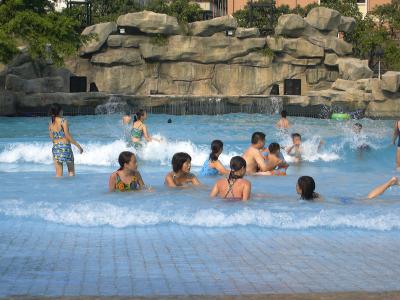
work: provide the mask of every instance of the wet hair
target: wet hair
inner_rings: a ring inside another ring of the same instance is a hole
[[[141,119],[146,113],[146,111],[142,109],[140,109],[134,116],[134,122],[139,121],[137,120],[141,120]]]
[[[230,163],[230,168],[231,170],[229,176],[229,180],[234,179],[238,179],[243,177],[244,176],[239,176],[233,173],[240,170],[244,167],[245,169],[246,167],[246,161],[240,156],[235,156],[231,158]]]
[[[118,160],[120,167],[118,170],[122,170],[123,169],[125,164],[129,163],[131,160],[132,156],[136,158],[134,153],[133,153],[129,151],[125,151],[121,152],[118,158]]]
[[[301,199],[306,200],[312,200],[318,197],[318,194],[314,192],[315,188],[315,182],[313,178],[309,176],[300,176],[297,183],[301,191]]]
[[[286,118],[287,114],[286,110],[282,110],[281,112],[281,116],[282,118]]]
[[[280,150],[280,145],[277,143],[271,143],[268,148],[270,153],[273,154],[274,154]]]
[[[301,135],[298,133],[294,133],[292,134],[291,135],[292,139],[294,139],[296,137],[300,138],[301,141]]]
[[[181,170],[184,163],[188,161],[190,162],[191,160],[191,156],[188,154],[184,152],[177,152],[179,153],[175,153],[172,158],[172,163],[173,171],[176,173]]]
[[[172,119],[170,117],[167,122],[168,123],[172,123]]]
[[[260,140],[263,141],[265,141],[265,134],[261,132],[254,132],[252,135],[251,139],[251,143],[253,144],[257,144]]]
[[[51,105],[49,111],[50,117],[51,115],[52,123],[54,123],[55,122],[55,118],[60,115],[60,114],[62,110],[62,108],[60,104],[56,103],[55,103]]]
[[[362,124],[360,123],[356,123],[352,126],[359,127],[357,128],[362,129]]]
[[[220,140],[213,140],[211,144],[211,152],[209,158],[209,160],[213,161],[217,161],[218,159],[217,153],[221,151],[223,148],[223,142]]]

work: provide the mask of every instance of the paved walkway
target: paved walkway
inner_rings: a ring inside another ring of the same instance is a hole
[[[221,228],[217,229],[195,228],[172,225],[153,227],[132,227],[121,229],[106,227],[89,228],[71,227],[38,222],[25,221],[17,223],[11,218],[0,221],[0,297],[15,295],[79,296],[90,295],[115,296],[188,295],[232,295],[309,293],[357,291],[375,292],[400,290],[400,231],[389,232],[346,230],[285,231],[253,227]]]

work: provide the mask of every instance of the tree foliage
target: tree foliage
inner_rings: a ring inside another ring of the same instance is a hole
[[[54,11],[54,7],[51,1],[41,0],[7,0],[0,3],[0,61],[7,62],[13,58],[18,52],[17,46],[26,47],[33,58],[40,58],[52,61],[59,65],[61,65],[65,56],[74,53],[82,41],[80,35],[78,22],[72,18]]]

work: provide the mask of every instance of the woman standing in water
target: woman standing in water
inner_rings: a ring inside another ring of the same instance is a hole
[[[400,120],[397,120],[395,123],[393,137],[393,142],[394,146],[396,143],[396,139],[398,139],[397,145],[396,160],[396,166],[399,170],[400,168],[400,125]]]
[[[131,138],[132,142],[135,147],[141,146],[142,136],[148,142],[152,141],[152,138],[149,136],[147,128],[144,122],[147,118],[147,112],[142,109],[138,111],[134,117],[134,121],[132,125],[131,134]]]
[[[53,144],[52,150],[54,163],[57,177],[61,177],[63,174],[63,165],[64,161],[67,165],[69,176],[75,176],[74,162],[74,158],[71,146],[73,143],[78,149],[81,154],[83,150],[79,143],[76,142],[69,131],[68,125],[68,121],[63,118],[63,112],[61,106],[56,103],[50,107],[51,122],[48,127],[50,139],[52,140]]]

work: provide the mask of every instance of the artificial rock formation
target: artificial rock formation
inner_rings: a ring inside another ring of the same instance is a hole
[[[352,45],[338,37],[338,31],[351,32],[355,25],[355,19],[340,15],[336,10],[320,7],[312,9],[305,19],[295,14],[284,15],[279,18],[274,36],[261,37],[258,28],[240,28],[232,15],[183,25],[173,17],[146,11],[120,16],[117,21],[93,25],[83,31],[83,35],[97,35],[82,48],[79,56],[68,59],[66,63],[68,70],[47,66],[38,68],[31,59],[20,56],[0,74],[0,107],[7,107],[8,111],[21,103],[26,104],[26,98],[35,99],[36,103],[42,103],[41,99],[50,94],[68,92],[70,75],[87,76],[88,85],[93,82],[101,93],[107,93],[140,96],[154,95],[219,96],[269,95],[273,86],[278,84],[282,93],[284,79],[301,79],[302,97],[292,97],[287,105],[343,105],[351,109],[363,108],[368,112],[380,107],[385,111],[381,116],[387,116],[388,109],[385,103],[399,98],[400,72],[389,72],[382,76],[382,80],[371,78],[373,74],[366,62],[352,57]],[[82,95],[83,102],[103,101],[104,95],[90,97]],[[70,96],[64,96],[66,102],[72,101]]]

